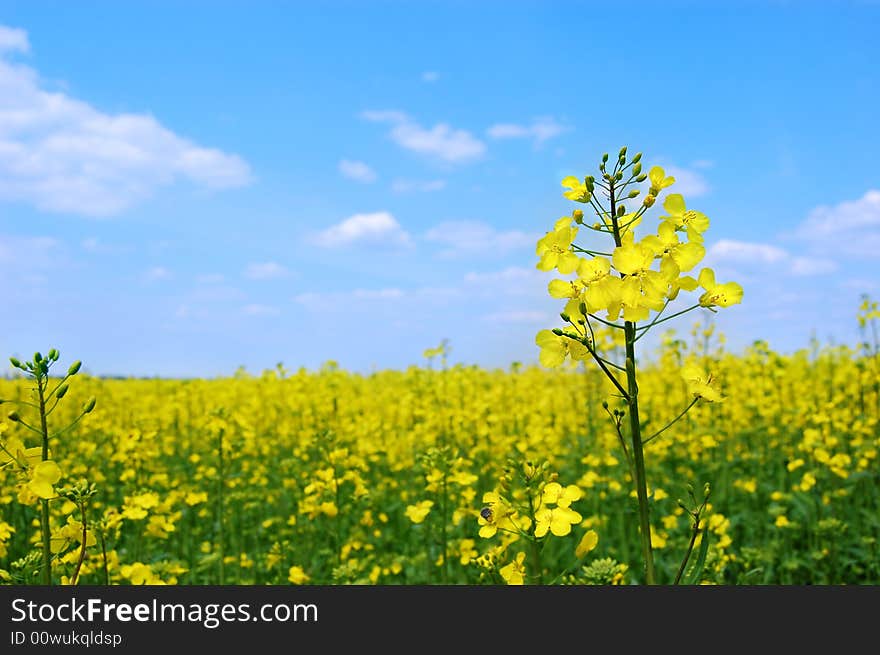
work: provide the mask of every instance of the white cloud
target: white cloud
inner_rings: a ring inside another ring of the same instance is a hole
[[[365,162],[344,159],[339,162],[339,172],[345,177],[357,181],[365,183],[373,183],[377,178],[377,174]]]
[[[864,278],[850,278],[841,282],[841,287],[851,290],[853,290],[865,293],[877,290],[880,286],[877,280],[872,280]]]
[[[430,83],[435,82],[439,79],[440,76],[438,72],[434,71],[426,71],[421,74],[422,81]]]
[[[837,252],[872,258],[880,257],[880,190],[868,190],[859,200],[842,202],[832,206],[820,206],[813,209],[797,229],[794,235],[799,239],[810,242],[818,249],[824,250],[830,246]]]
[[[307,292],[299,294],[293,298],[293,301],[313,311],[325,311],[336,309],[350,310],[353,304],[358,302],[360,306],[367,306],[375,302],[395,302],[403,299],[410,295],[406,292],[398,288],[384,288],[380,289],[356,289],[348,291],[326,292]]]
[[[708,183],[702,175],[697,171],[672,165],[664,167],[666,174],[674,177],[676,181],[674,185],[667,191],[671,193],[679,193],[685,196],[686,199],[706,195],[710,190]]]
[[[107,114],[64,93],[44,90],[36,70],[1,57],[5,51],[27,52],[27,34],[21,31],[2,28],[0,32],[0,199],[31,204],[42,210],[96,216],[117,214],[152,195],[159,188],[183,179],[210,190],[244,186],[251,180],[249,166],[240,157],[197,145],[174,133],[148,114]]]
[[[398,123],[410,120],[406,113],[398,110],[366,110],[360,113],[360,117],[371,122],[379,122]]]
[[[466,130],[454,128],[445,123],[439,123],[429,128],[423,127],[406,114],[396,110],[369,110],[361,113],[362,118],[375,122],[384,122],[392,124],[389,135],[394,142],[405,149],[449,163],[464,163],[478,159],[486,152],[486,145]]]
[[[201,274],[196,277],[196,282],[199,284],[205,284],[209,285],[222,283],[225,279],[225,275],[213,273],[211,274]]]
[[[831,273],[838,269],[837,263],[824,257],[795,257],[782,248],[769,244],[722,239],[714,244],[708,249],[705,265],[713,265],[720,263],[734,263],[756,265],[766,265],[780,267],[786,272],[792,275],[801,276],[821,275]]]
[[[0,235],[0,264],[5,269],[13,270],[17,267],[36,268],[42,268],[50,266],[57,259],[61,246],[59,241],[50,237],[27,237],[4,235]]]
[[[109,244],[96,237],[90,237],[82,240],[80,243],[82,250],[88,253],[98,255],[114,255],[131,251],[131,247],[119,244]]]
[[[442,179],[421,181],[402,179],[394,179],[391,186],[392,191],[396,193],[419,192],[429,192],[440,191],[446,187],[446,181]]]
[[[469,272],[464,277],[464,281],[471,292],[488,296],[511,295],[532,295],[542,299],[546,297],[547,285],[550,279],[547,274],[533,269],[512,266],[499,271],[481,273]]]
[[[404,292],[397,288],[384,288],[386,289],[373,290],[357,289],[352,292],[352,297],[359,299],[375,300],[386,299],[397,299],[404,296]]]
[[[832,260],[821,258],[795,257],[791,260],[790,267],[791,274],[802,276],[820,275],[832,273],[838,269],[838,265]]]
[[[249,316],[276,316],[280,314],[280,310],[276,307],[262,304],[247,304],[242,309],[242,313]]]
[[[30,51],[30,46],[27,34],[25,30],[17,28],[12,28],[0,25],[0,52],[17,52],[26,53]]]
[[[269,262],[252,263],[247,266],[244,272],[244,276],[249,279],[256,280],[264,280],[275,279],[287,276],[289,272],[286,267],[270,260]]]
[[[394,127],[391,132],[392,139],[401,146],[418,153],[436,157],[442,160],[452,163],[466,162],[478,158],[483,155],[486,149],[484,144],[465,130],[455,129],[446,124],[441,123],[427,129],[415,123],[402,123]]]
[[[447,246],[438,253],[443,257],[452,257],[473,254],[479,254],[483,256],[494,253],[501,254],[513,250],[534,245],[539,237],[516,230],[506,231],[499,231],[485,223],[477,221],[447,221],[439,224],[429,230],[425,235],[425,240]]]
[[[552,320],[550,316],[543,312],[523,310],[524,311],[506,311],[487,314],[482,317],[483,321],[499,324],[531,324],[546,323]]]
[[[788,254],[785,250],[769,244],[746,242],[726,239],[722,239],[711,246],[707,252],[707,257],[712,261],[756,262],[773,263],[788,259]]]
[[[391,213],[385,211],[380,212],[356,214],[318,233],[313,239],[316,244],[325,247],[337,247],[350,245],[359,242],[404,246],[410,245],[411,237],[401,226]]]
[[[144,280],[148,282],[156,282],[170,280],[173,276],[171,271],[164,267],[160,266],[156,266],[146,271],[143,276]]]
[[[553,117],[541,117],[536,119],[529,125],[506,123],[494,124],[487,129],[487,134],[490,138],[497,139],[530,138],[538,145],[567,131],[569,128],[559,123]]]

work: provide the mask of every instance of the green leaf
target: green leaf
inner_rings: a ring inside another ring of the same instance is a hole
[[[690,585],[698,584],[700,583],[708,552],[710,537],[709,539],[710,532],[704,528],[702,534],[702,538],[697,560],[689,572],[685,577],[683,584]]]

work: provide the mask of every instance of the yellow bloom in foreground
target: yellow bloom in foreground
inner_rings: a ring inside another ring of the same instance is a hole
[[[671,176],[666,176],[664,169],[659,166],[654,166],[649,170],[650,190],[650,195],[655,196],[663,189],[674,184],[675,178]]]
[[[718,402],[724,399],[718,390],[710,385],[713,381],[713,377],[698,366],[691,364],[686,364],[681,371],[682,377],[686,383],[689,392],[696,398],[701,398],[710,402]]]
[[[582,495],[582,491],[575,485],[569,485],[563,488],[558,482],[551,482],[544,486],[542,494],[542,503],[547,504],[555,504],[561,507],[569,507],[571,503],[580,499]]]
[[[516,555],[514,560],[500,569],[499,573],[508,585],[523,585],[525,580],[526,570],[524,563],[525,557],[525,552],[521,552]]]
[[[576,548],[575,555],[579,559],[584,557],[595,548],[598,543],[598,535],[595,530],[589,530],[584,535]]]
[[[310,578],[300,566],[292,566],[289,570],[288,575],[288,579],[292,584],[301,585],[309,582]]]
[[[577,202],[586,203],[590,201],[590,193],[587,189],[585,183],[573,176],[568,176],[561,181],[562,186],[570,190],[563,193],[564,197]]]
[[[32,470],[32,476],[30,481],[27,486],[30,491],[37,496],[43,499],[55,498],[56,494],[53,485],[59,481],[62,476],[62,472],[59,466],[53,460],[47,460],[39,463]]]
[[[33,466],[40,462],[42,458],[42,451],[41,447],[26,448],[23,442],[18,438],[13,436],[6,440],[0,452],[0,468],[15,461],[20,466]]]
[[[540,330],[536,337],[535,342],[540,348],[539,360],[542,365],[548,368],[553,368],[561,365],[569,354],[575,360],[579,361],[586,360],[589,356],[589,352],[584,345],[575,340],[568,337],[555,335],[551,330]]]
[[[561,537],[570,534],[572,525],[579,523],[584,519],[579,513],[566,506],[559,506],[552,509],[545,508],[538,510],[535,514],[535,536],[539,538],[545,536],[549,530],[553,535]]]
[[[424,500],[412,505],[407,506],[405,513],[408,518],[414,523],[418,524],[423,522],[429,513],[434,503],[432,500]]]
[[[578,228],[570,225],[571,217],[565,217],[557,222],[554,231],[548,233],[537,242],[536,253],[540,258],[536,268],[543,271],[549,271],[556,268],[564,275],[571,274],[577,269],[580,259],[572,250],[571,246],[578,232]]]
[[[664,202],[664,208],[670,215],[662,217],[672,223],[675,228],[681,228],[686,229],[690,240],[695,241],[701,240],[701,235],[709,228],[710,222],[708,217],[703,213],[693,210],[687,210],[684,199],[681,194],[670,194]]]
[[[699,298],[700,305],[706,307],[718,306],[723,307],[727,307],[741,302],[743,295],[743,289],[739,284],[732,282],[721,284],[716,283],[714,270],[707,268],[701,270],[698,279],[700,286],[705,289],[705,293]]]
[[[500,530],[512,533],[528,529],[531,523],[528,516],[520,516],[514,508],[496,492],[486,492],[483,496],[483,507],[478,516],[478,523],[481,527],[478,534],[482,538],[491,538]]]

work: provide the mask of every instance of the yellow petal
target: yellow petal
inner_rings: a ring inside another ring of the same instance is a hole
[[[34,467],[33,476],[36,480],[38,478],[51,484],[58,482],[62,476],[62,472],[57,463],[52,460],[47,460],[41,462]]]
[[[593,530],[589,530],[584,535],[576,548],[575,554],[577,558],[582,558],[594,549],[598,543],[598,534]]]
[[[681,194],[669,194],[665,200],[663,206],[669,214],[675,217],[680,217],[686,210],[685,200]]]

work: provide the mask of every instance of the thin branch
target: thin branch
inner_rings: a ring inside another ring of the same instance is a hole
[[[647,325],[636,328],[636,331],[642,331],[642,333],[637,336],[635,340],[636,341],[644,335],[649,327],[651,327],[654,325],[659,324],[677,317],[688,312],[700,307],[702,305],[698,304],[683,310],[659,320],[657,320]]]
[[[42,438],[43,434],[41,431],[27,423],[19,417],[19,420],[15,421],[27,429],[33,432],[38,435]]]
[[[659,310],[653,320],[648,324],[641,327],[635,329],[638,330],[643,330],[643,334],[647,332],[651,327],[657,323],[664,310],[666,309],[671,301],[667,298],[665,302],[663,307]],[[635,343],[641,335],[634,340]]]
[[[58,431],[51,435],[50,439],[53,439],[63,434],[71,429],[80,422],[80,420],[88,413],[83,412],[70,424],[66,427]]]
[[[588,316],[606,325],[619,329],[625,329],[625,327],[621,325],[608,321],[594,314],[589,314]]]
[[[644,445],[657,437],[681,419],[700,399],[700,397],[696,397],[683,411],[664,427],[646,439],[641,442]]]
[[[34,409],[39,409],[38,405],[27,401],[14,399],[0,399],[0,404],[9,403],[24,405],[28,406]]]
[[[585,249],[572,243],[572,248],[577,251],[596,256],[604,256],[608,257],[613,256],[609,253],[601,252],[600,251],[596,251]]]
[[[635,484],[636,477],[634,465],[621,430],[620,420],[613,415],[606,405],[604,408],[614,424],[619,443],[625,455],[633,484]]]
[[[589,345],[585,344],[580,340],[570,335],[562,334],[565,336],[585,346],[588,351],[593,357],[601,369],[617,388],[621,393],[625,399],[629,402],[629,395],[616,378],[608,369],[604,362]]]

